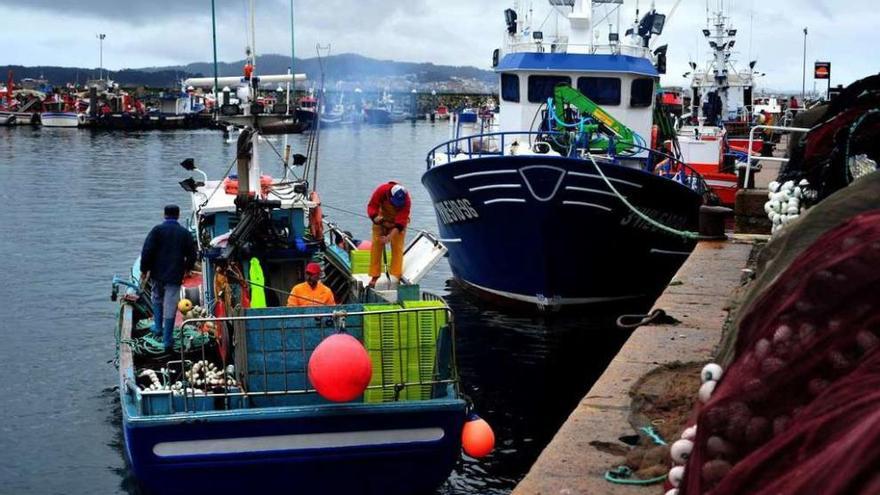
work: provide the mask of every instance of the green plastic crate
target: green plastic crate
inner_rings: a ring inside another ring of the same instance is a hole
[[[370,254],[370,250],[353,250],[350,252],[351,266],[351,274],[363,274],[369,272]]]
[[[394,384],[404,383],[406,379],[403,375],[406,365],[407,319],[398,313],[387,313],[375,315],[364,315],[363,321],[364,335],[364,344],[371,359],[373,372],[369,386],[384,386],[380,388],[369,388],[365,391],[364,400],[368,403],[389,402],[394,401]],[[364,305],[364,312],[395,310],[401,310],[400,306],[393,304]],[[407,398],[401,394],[400,398]]]
[[[369,273],[370,258],[371,252],[370,250],[353,250],[349,253],[351,262],[351,274],[365,274]],[[386,257],[390,264],[391,256],[390,249],[386,249]],[[384,273],[384,265],[380,260],[380,271]]]
[[[418,382],[423,384],[407,387],[407,398],[411,400],[423,400],[432,398],[434,371],[436,356],[437,339],[441,327],[447,324],[448,320],[444,302],[439,301],[403,301],[402,304],[405,309],[427,308],[423,311],[407,313],[408,340],[407,345],[407,368],[409,383]]]

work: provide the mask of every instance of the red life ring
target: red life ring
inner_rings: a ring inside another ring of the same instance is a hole
[[[323,225],[323,216],[320,199],[318,194],[316,191],[312,191],[308,199],[317,205],[309,211],[309,222],[310,232],[313,240],[319,240],[323,239],[323,234],[324,230]]]

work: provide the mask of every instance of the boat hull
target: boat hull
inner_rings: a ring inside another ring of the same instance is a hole
[[[529,155],[467,159],[433,167],[421,179],[431,196],[441,234],[449,248],[449,262],[454,275],[465,287],[494,302],[549,310],[620,302],[655,299],[693,249],[695,243],[665,232],[639,217],[613,193],[589,161],[551,156]],[[630,203],[661,223],[682,230],[694,231],[698,227],[700,196],[684,185],[639,170],[600,163],[603,172]]]
[[[393,121],[391,112],[385,109],[372,108],[364,110],[365,122],[369,124],[380,125],[391,124]]]
[[[173,419],[124,418],[126,454],[136,476],[149,491],[157,493],[247,493],[257,491],[268,493],[410,494],[428,492],[443,483],[460,455],[460,432],[465,418],[463,401],[449,401],[444,408],[397,405],[380,406],[342,405],[334,410],[317,413],[315,408],[278,408],[274,410],[247,410]]]
[[[75,113],[69,112],[43,112],[40,117],[42,127],[78,127],[80,122],[79,116]]]

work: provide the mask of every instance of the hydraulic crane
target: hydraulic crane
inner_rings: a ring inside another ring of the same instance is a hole
[[[565,132],[566,127],[573,127],[565,123],[566,113],[566,104],[576,108],[581,115],[589,117],[596,124],[588,125],[583,125],[584,120],[579,127],[579,134],[587,133],[587,139],[591,133],[603,133],[607,137],[603,139],[590,140],[589,145],[592,150],[608,151],[610,143],[614,142],[614,149],[617,154],[632,151],[636,142],[636,137],[633,131],[614,118],[594,102],[577,90],[565,84],[560,84],[554,88],[553,104],[555,117],[555,130],[559,132]]]

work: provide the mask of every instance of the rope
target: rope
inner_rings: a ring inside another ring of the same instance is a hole
[[[627,315],[622,315],[617,318],[616,323],[617,326],[622,329],[629,330],[637,328],[641,326],[656,322],[663,324],[670,324],[677,323],[679,321],[667,315],[663,309],[657,309],[646,315],[639,314]],[[636,320],[632,323],[625,323],[629,320]]]
[[[656,445],[665,446],[667,444],[658,433],[654,430],[652,426],[648,426],[640,428],[640,430],[653,440]]]
[[[150,330],[144,336],[128,339],[121,339],[121,317],[124,305],[120,307],[120,319],[117,324],[116,334],[117,348],[117,363],[120,346],[124,344],[130,347],[134,355],[161,355],[166,354],[163,339],[154,335]],[[193,327],[186,326],[182,328],[175,328],[173,343],[175,352],[180,352],[182,347],[186,349],[205,346],[214,340],[209,333],[204,333]],[[152,326],[152,319],[143,319],[136,324],[137,329],[143,330]]]
[[[605,480],[615,484],[630,485],[649,485],[665,481],[668,476],[665,474],[654,478],[644,479],[632,478],[634,472],[627,466],[619,466],[613,470],[606,471],[604,476]]]
[[[611,191],[634,213],[645,221],[661,230],[683,238],[689,240],[697,241],[704,237],[696,232],[678,230],[658,222],[643,213],[632,205],[614,186],[606,176],[595,160],[591,153],[587,153],[587,155],[597,171]]]
[[[201,203],[197,209],[197,212],[201,210],[205,206],[207,205],[210,200],[223,185],[223,180],[221,180],[212,192],[206,199],[203,203]],[[229,174],[233,167],[236,163],[237,159],[237,155],[233,159],[226,171],[222,177],[226,178]]]
[[[286,173],[289,171],[293,176],[297,180],[301,180],[293,171],[284,160],[284,158],[269,140],[264,139],[263,143],[266,143],[279,158],[281,161],[285,170],[284,176],[286,180]],[[277,184],[282,186],[282,183]]]
[[[605,480],[615,484],[630,485],[649,485],[665,481],[667,477],[666,474],[652,478],[644,479],[633,478],[634,473],[630,467],[625,465],[621,465],[614,469],[605,472],[604,476]],[[640,431],[646,434],[655,444],[663,446],[668,445],[651,426],[640,428]]]

